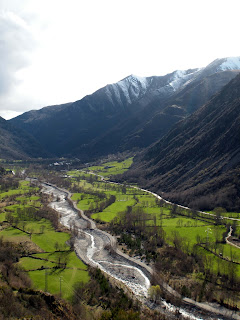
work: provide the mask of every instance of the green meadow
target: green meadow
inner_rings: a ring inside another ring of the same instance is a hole
[[[132,206],[135,204],[135,200],[133,199],[125,201],[117,201],[109,206],[101,212],[97,213],[91,215],[91,218],[100,220],[105,222],[109,222],[113,220],[117,216],[119,212],[122,212],[126,210],[128,206]]]
[[[177,234],[185,244],[186,250],[193,250],[197,243],[201,242],[207,244],[212,252],[199,248],[203,254],[212,258],[215,272],[221,263],[225,265],[231,263],[224,260],[225,259],[239,261],[239,249],[233,247],[227,244],[216,243],[216,239],[221,240],[222,234],[227,231],[225,226],[216,224],[214,218],[204,216],[202,217],[192,217],[189,211],[184,210],[171,215],[172,206],[164,204],[160,207],[156,202],[156,198],[150,194],[132,187],[125,187],[96,180],[90,178],[88,173],[84,178],[83,171],[78,171],[81,176],[81,181],[74,180],[75,183],[84,188],[84,192],[80,194],[74,194],[72,199],[78,201],[78,207],[83,210],[88,210],[94,207],[96,202],[101,201],[90,194],[87,194],[88,190],[104,192],[107,198],[111,195],[116,196],[116,201],[101,212],[93,213],[90,218],[107,223],[109,223],[120,216],[121,212],[126,211],[127,207],[131,206],[134,213],[140,208],[146,215],[145,226],[162,226],[165,233],[165,240],[171,245],[173,245],[174,237]],[[109,162],[96,166],[89,167],[85,169],[89,172],[103,176],[106,179],[116,174],[122,173],[122,170],[127,170],[132,163],[132,159],[129,159],[125,162]],[[228,212],[223,216],[239,218],[239,213]],[[240,277],[240,269],[238,264],[236,270]],[[222,258],[215,255],[221,254]],[[70,173],[74,176],[74,172]],[[237,230],[240,228],[238,225]]]
[[[59,252],[45,253],[33,255],[33,258],[22,258],[20,263],[23,268],[27,270],[29,275],[32,280],[34,287],[35,287],[41,290],[46,290],[54,294],[60,294],[60,281],[61,283],[62,297],[70,301],[74,292],[74,283],[81,281],[85,283],[90,279],[88,274],[86,265],[84,265],[82,261],[77,258],[74,252],[66,251],[64,252]],[[67,263],[66,268],[58,268],[59,260]],[[36,259],[34,257],[45,259],[46,260],[42,260]]]
[[[126,171],[127,171],[132,164],[133,160],[133,158],[129,158],[123,161],[117,161],[107,162],[99,166],[93,166],[86,168],[88,171],[93,172],[102,176],[107,177],[124,173]]]
[[[19,186],[17,189],[11,189],[5,192],[0,192],[0,199],[3,199],[10,196],[18,194],[21,195],[23,195],[30,192],[31,191],[37,191],[38,189],[39,188],[30,187],[30,183],[27,181],[20,181]]]
[[[0,216],[0,223],[4,228],[0,231],[0,235],[6,241],[31,245],[32,242],[32,253],[27,257],[22,257],[18,264],[27,271],[33,285],[37,289],[46,290],[53,294],[60,294],[60,284],[63,299],[71,300],[74,292],[74,284],[79,281],[86,282],[90,279],[87,271],[87,267],[82,261],[77,258],[75,252],[71,251],[66,242],[70,239],[70,234],[65,232],[59,232],[54,230],[49,220],[45,219],[34,218],[34,216],[25,214],[19,216],[19,212],[24,212],[24,209],[35,208],[35,211],[40,205],[40,196],[36,194],[29,196],[24,196],[31,191],[38,191],[38,188],[31,188],[28,181],[22,181],[17,189],[11,190],[7,192],[0,193],[0,199],[3,199],[10,195],[18,195],[15,199],[14,204],[3,207]],[[6,219],[10,213],[13,218],[22,217],[22,220],[19,220],[16,227],[7,224]],[[35,250],[43,252],[34,254]]]

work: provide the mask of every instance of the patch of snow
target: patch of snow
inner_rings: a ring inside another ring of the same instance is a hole
[[[131,103],[140,97],[139,96],[145,94],[149,86],[149,84],[147,78],[133,75],[130,76],[114,84],[109,85],[113,90],[115,95],[120,103],[123,104],[122,100],[121,95],[120,93],[124,93],[123,94],[129,104],[133,104]],[[108,88],[106,92],[108,96],[112,101],[112,94],[111,92]]]
[[[185,71],[178,70],[174,72],[172,81],[168,84],[175,90],[176,90],[180,87],[186,72],[187,71]]]
[[[126,80],[123,80],[119,81],[116,85],[123,93],[128,103],[130,104],[132,103],[129,93],[129,84]]]
[[[113,92],[114,92],[115,97],[120,104],[122,104],[120,93],[119,89],[116,84],[113,84],[109,85],[113,91],[112,93],[108,88],[108,93],[107,91],[108,97],[112,100],[110,101],[114,101],[112,99]]]
[[[168,85],[172,87],[174,91],[178,90],[181,86],[186,85],[186,84],[191,82],[195,76],[201,69],[198,69],[194,71],[190,73],[189,73],[185,70],[178,70],[173,73],[173,77],[169,83],[170,84]]]
[[[109,88],[109,86],[106,86],[106,88],[105,92],[108,98],[111,102],[113,104],[114,104],[112,98],[112,94]]]
[[[236,70],[240,69],[240,57],[230,57],[226,58],[224,62],[220,65],[219,70],[223,71],[228,70]]]
[[[148,81],[146,77],[141,77],[134,75],[132,75],[128,78],[131,78],[131,81],[136,83],[140,83],[141,87],[143,90],[147,90],[148,86]]]

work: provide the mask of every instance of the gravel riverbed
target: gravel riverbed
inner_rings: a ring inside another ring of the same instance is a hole
[[[112,248],[115,242],[113,237],[105,232],[97,229],[95,223],[89,219],[69,201],[69,192],[54,186],[47,183],[42,183],[42,192],[52,195],[52,201],[49,205],[59,213],[60,217],[60,223],[67,228],[75,231],[75,252],[82,261],[89,265],[99,268],[109,275],[125,284],[138,298],[152,309],[161,310],[164,305],[165,312],[175,313],[176,309],[173,305],[167,303],[163,299],[162,306],[152,304],[147,298],[150,285],[151,269],[143,263],[125,255],[118,250]],[[189,307],[179,308],[178,309],[184,319],[199,320],[212,319],[240,319],[238,315],[234,314],[229,318],[229,316],[215,316],[199,315],[194,305]]]

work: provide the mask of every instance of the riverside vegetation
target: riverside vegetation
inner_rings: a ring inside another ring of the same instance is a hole
[[[98,223],[98,227],[108,231],[117,236],[119,244],[124,252],[143,260],[153,266],[155,272],[152,281],[152,287],[149,293],[154,301],[159,300],[160,296],[171,299],[162,288],[162,281],[166,281],[182,295],[200,301],[215,302],[234,310],[238,310],[240,306],[239,291],[240,266],[239,261],[239,249],[226,243],[226,238],[231,226],[233,230],[231,238],[238,242],[240,231],[238,220],[229,220],[230,217],[237,218],[240,213],[228,212],[222,208],[215,208],[212,215],[174,205],[162,199],[158,199],[152,194],[143,190],[123,184],[112,183],[106,179],[108,170],[114,172],[119,170],[126,171],[131,164],[131,160],[127,164],[120,161],[115,163],[107,162],[97,166],[87,167],[80,170],[68,171],[68,176],[61,177],[56,173],[52,173],[51,178],[52,182],[69,190],[73,193],[72,199],[77,202],[78,207],[83,210]],[[109,174],[110,179],[117,181],[117,176]],[[104,173],[104,179],[100,176]]]
[[[147,319],[165,319],[165,316],[148,310],[141,310],[137,302],[133,300],[120,289],[110,283],[100,270],[92,268],[88,268],[76,256],[73,250],[73,243],[70,232],[59,225],[58,213],[46,206],[50,200],[48,196],[41,194],[40,189],[28,181],[21,180],[19,177],[8,174],[2,170],[0,180],[1,184],[0,197],[0,229],[0,319],[10,318],[15,319],[23,318],[52,319]]]
[[[106,177],[108,170],[112,172],[126,171],[131,164],[131,158],[126,162],[109,162],[101,165],[68,172],[68,177],[53,171],[32,172],[35,176],[40,175],[43,180],[47,180],[73,191],[72,199],[77,202],[78,207],[98,222],[100,228],[109,231],[117,236],[119,244],[123,251],[145,261],[153,266],[155,271],[152,280],[152,286],[149,291],[150,298],[156,302],[162,297],[171,300],[162,287],[162,280],[166,281],[183,296],[190,297],[198,301],[215,301],[236,310],[239,306],[239,279],[240,275],[239,250],[224,242],[231,223],[235,240],[239,238],[240,230],[238,222],[220,218],[224,216],[238,218],[238,213],[228,213],[222,208],[217,208],[213,211],[214,215],[207,215],[194,210],[190,210],[173,205],[146,192],[137,188],[108,182],[101,177],[102,171]],[[25,268],[32,280],[34,287],[40,289],[46,290],[45,277],[45,270],[54,270],[53,274],[47,271],[48,291],[60,295],[60,284],[65,288],[63,297],[74,302],[79,301],[79,292],[89,292],[96,271],[91,271],[87,274],[86,268],[80,261],[73,258],[74,254],[66,246],[65,242],[70,239],[69,233],[60,233],[55,231],[53,226],[58,227],[56,213],[45,206],[48,200],[41,197],[38,189],[25,181],[16,182],[12,177],[3,181],[11,181],[12,185],[3,187],[1,191],[2,206],[1,221],[4,228],[1,232],[4,241],[8,240],[28,248],[27,243],[33,243],[26,258],[26,253],[22,254],[18,265]],[[93,312],[91,308],[97,302],[85,294],[80,307],[82,315],[86,317]],[[105,301],[100,303],[99,319],[104,313],[110,317],[116,311],[114,306]],[[82,264],[77,271],[85,274],[69,281],[69,276],[78,263]],[[140,316],[138,308],[130,303],[129,315]],[[63,281],[59,279],[60,273],[65,276]],[[46,216],[51,217],[52,222],[46,219]],[[111,180],[116,179],[118,176],[111,176]],[[46,238],[45,247],[42,240]],[[76,285],[80,278],[80,286]],[[100,289],[99,294],[103,293]]]
[[[99,223],[100,227],[112,233],[118,237],[118,241],[124,251],[141,259],[152,265],[155,271],[152,281],[153,287],[149,292],[154,296],[154,287],[162,284],[162,280],[166,281],[182,295],[200,301],[217,302],[223,305],[236,310],[240,307],[239,291],[240,285],[240,249],[225,242],[231,225],[232,229],[232,240],[239,244],[240,234],[239,220],[231,220],[227,218],[239,219],[239,213],[228,212],[223,208],[216,208],[208,215],[196,210],[192,210],[171,204],[161,199],[157,199],[154,195],[139,189],[125,185],[108,183],[99,176],[103,174],[105,178],[109,169],[109,176],[114,170],[114,163],[106,163],[101,166],[88,167],[81,171],[71,171],[67,173],[71,176],[71,189],[74,194],[72,199],[78,202],[78,207],[84,210],[88,215]],[[117,167],[127,170],[123,163],[118,163]],[[164,295],[163,289],[159,291]]]

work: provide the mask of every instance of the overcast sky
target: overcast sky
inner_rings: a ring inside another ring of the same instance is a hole
[[[205,66],[217,58],[240,55],[239,34],[239,18],[240,0],[234,0],[131,0],[0,0],[0,115],[7,119],[32,109],[38,109],[44,106],[63,103],[77,100],[93,92],[109,83],[114,83],[131,74],[142,76],[163,75],[178,69],[185,69]]]

